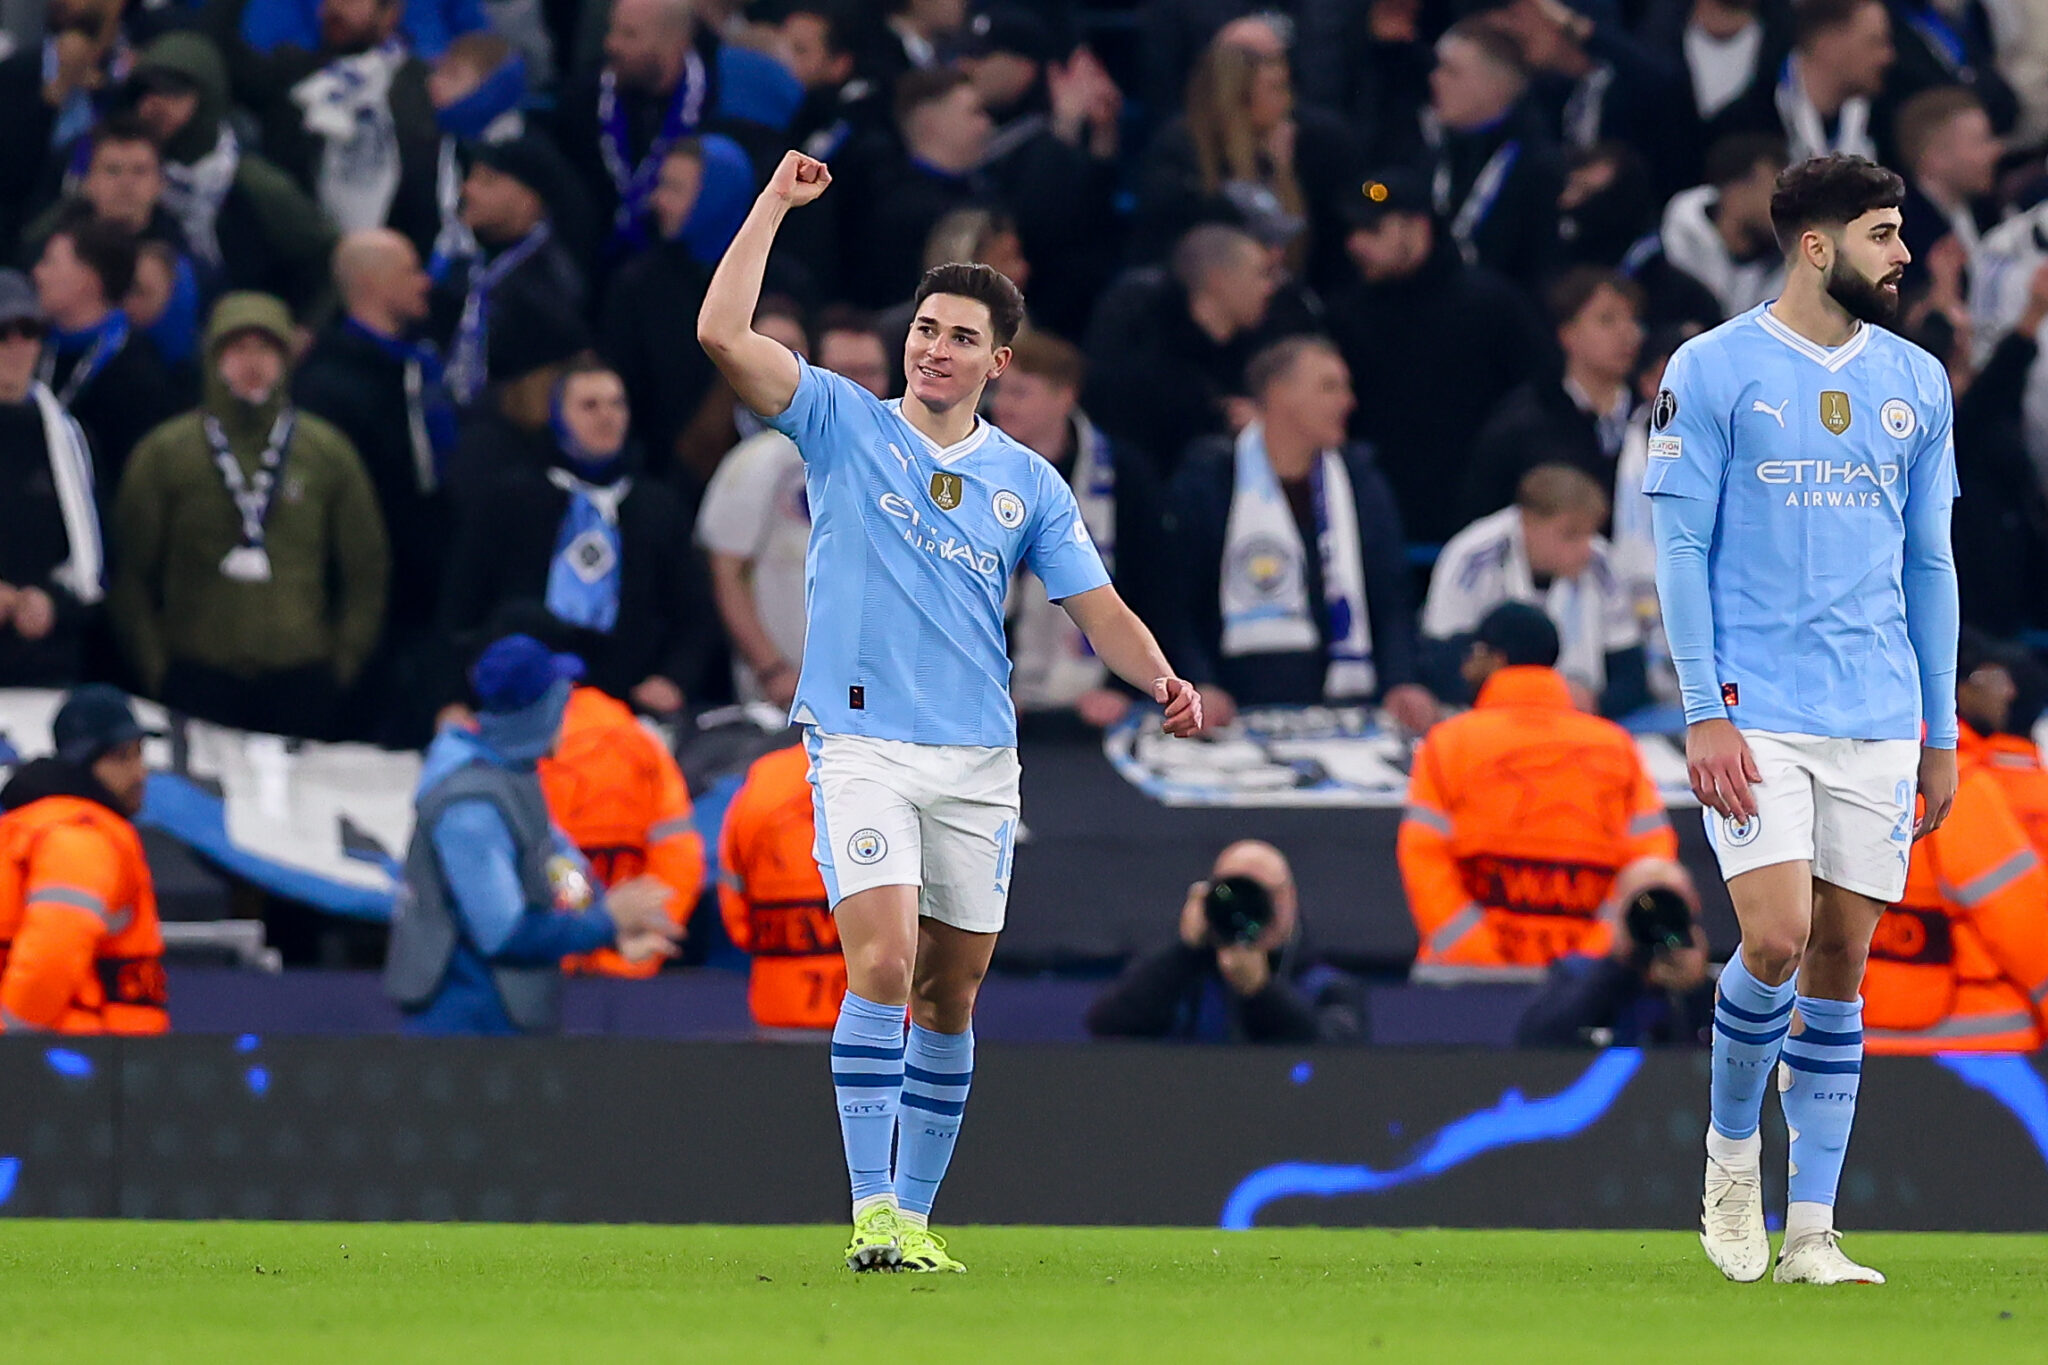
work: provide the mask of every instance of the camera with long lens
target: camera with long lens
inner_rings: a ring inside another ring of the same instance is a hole
[[[1259,939],[1274,917],[1274,905],[1270,890],[1258,881],[1248,876],[1230,876],[1213,882],[1205,896],[1204,909],[1210,940],[1216,946],[1248,945]]]
[[[1625,914],[1625,925],[1634,946],[1634,961],[1637,969],[1646,969],[1659,955],[1692,946],[1692,917],[1688,904],[1678,892],[1668,887],[1658,886],[1641,891],[1630,903]]]

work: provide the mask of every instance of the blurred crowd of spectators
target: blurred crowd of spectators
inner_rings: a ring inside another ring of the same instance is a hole
[[[417,746],[464,697],[464,662],[513,615],[541,608],[598,687],[645,715],[739,698],[786,702],[801,660],[804,499],[798,455],[738,405],[690,338],[710,270],[784,147],[830,160],[835,189],[777,244],[761,326],[880,394],[899,392],[907,296],[932,262],[987,261],[1025,289],[1030,323],[990,414],[1067,473],[1123,590],[1226,722],[1238,706],[1373,701],[1411,733],[1474,696],[1461,668],[1477,621],[1503,600],[1546,609],[1574,701],[1613,716],[1669,695],[1639,481],[1648,406],[1665,359],[1686,337],[1770,298],[1780,273],[1767,199],[1786,161],[1832,149],[1875,155],[1905,174],[1912,274],[1899,328],[1946,360],[1959,398],[1957,550],[1967,621],[2006,638],[2048,626],[2048,379],[2036,337],[2048,313],[2048,17],[2018,0],[1168,0],[971,7],[967,0],[50,0],[13,9],[0,80],[0,255],[24,273],[0,275],[0,687],[113,679],[195,715],[252,728]],[[1130,705],[1055,612],[1023,585],[1012,602],[1020,702],[1105,725]]]

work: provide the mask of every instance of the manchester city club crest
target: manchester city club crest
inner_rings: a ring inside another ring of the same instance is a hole
[[[963,498],[964,486],[961,476],[943,471],[935,471],[931,477],[929,488],[933,500],[941,509],[949,512],[958,508]]]
[[[1911,405],[1904,400],[1895,398],[1885,401],[1880,410],[1880,422],[1886,432],[1894,438],[1903,439],[1910,437],[1917,428],[1917,414]]]
[[[1023,524],[1026,514],[1026,508],[1021,498],[1012,491],[1002,490],[995,494],[992,501],[993,512],[1002,528],[1014,530]]]
[[[858,864],[870,866],[880,861],[887,854],[888,846],[884,837],[879,831],[872,828],[866,828],[856,832],[849,838],[847,847],[849,857]]]
[[[1723,817],[1723,834],[1728,845],[1737,848],[1744,847],[1754,842],[1761,833],[1761,817],[1760,815],[1744,819],[1733,816]]]
[[[1844,391],[1822,391],[1819,397],[1821,423],[1833,435],[1841,436],[1849,429],[1853,420],[1849,397]]]

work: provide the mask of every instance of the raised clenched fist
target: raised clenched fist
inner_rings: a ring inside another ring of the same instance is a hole
[[[768,183],[768,192],[783,200],[793,207],[800,207],[815,201],[831,184],[831,176],[826,163],[793,150],[787,152]]]

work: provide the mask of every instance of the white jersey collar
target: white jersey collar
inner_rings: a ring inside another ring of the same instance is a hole
[[[1756,316],[1757,324],[1767,333],[1795,351],[1832,372],[1838,372],[1864,350],[1872,331],[1871,326],[1860,322],[1850,340],[1831,350],[1801,335],[1776,318],[1770,311],[1772,300],[1759,307]]]
[[[977,414],[974,428],[968,436],[950,446],[943,447],[905,418],[904,425],[911,431],[927,454],[940,464],[951,465],[977,449],[986,441],[992,426]],[[901,399],[888,400],[887,405],[901,418]]]

